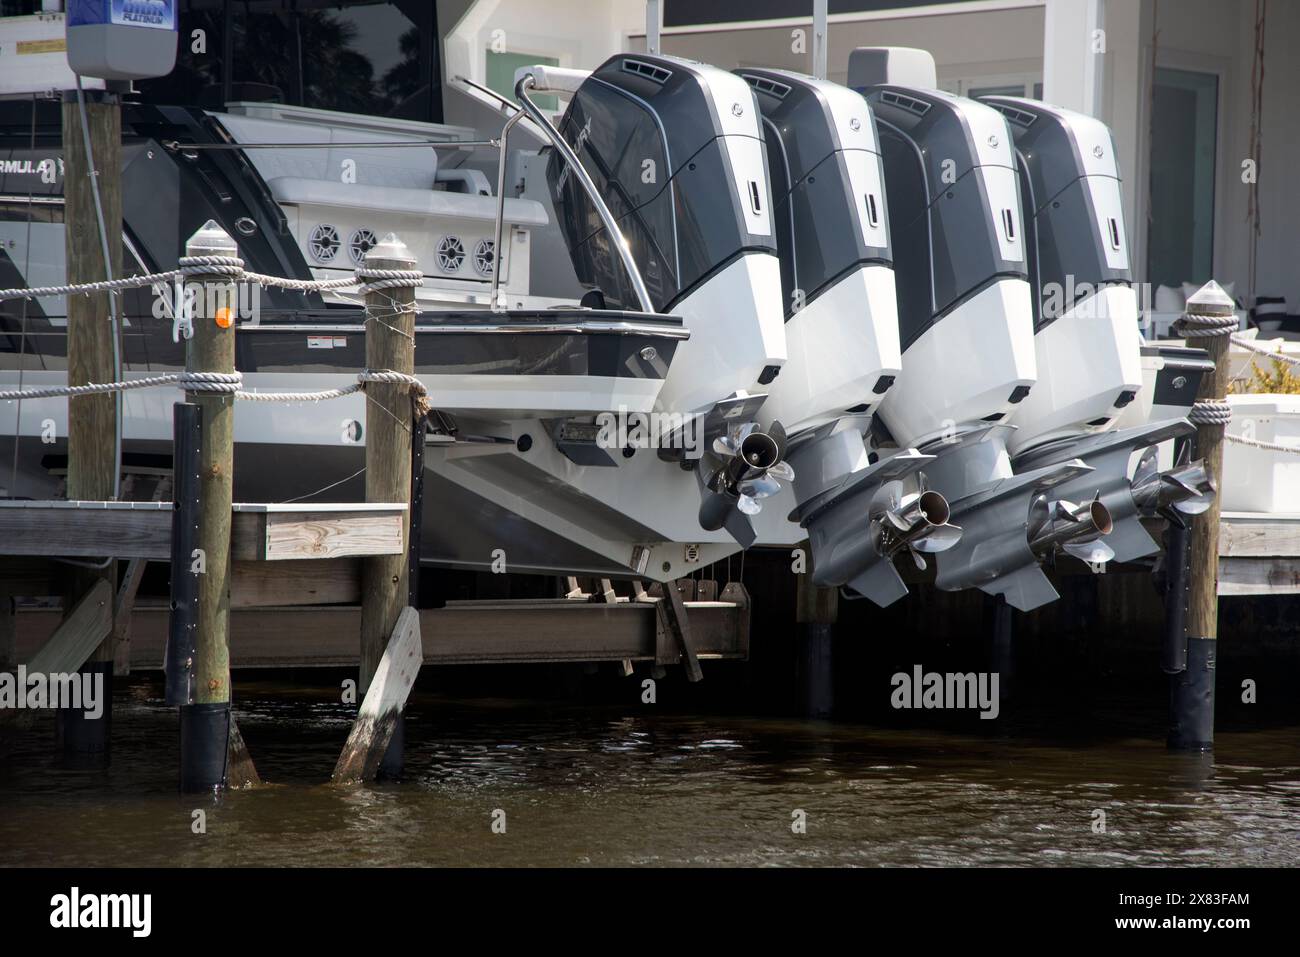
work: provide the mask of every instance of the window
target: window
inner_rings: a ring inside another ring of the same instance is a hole
[[[948,79],[940,81],[939,88],[952,94],[970,98],[993,95],[1022,97],[1041,100],[1043,87],[1039,74],[1010,74]]]
[[[325,5],[299,3],[295,0],[265,0],[254,5],[230,0],[189,0],[181,6],[177,65],[170,76],[137,84],[145,102],[193,105],[219,110],[230,101],[272,102],[368,115],[441,122],[440,73],[437,63],[438,39],[434,4],[416,0],[342,2]]]
[[[66,282],[66,260],[64,226],[64,209],[62,201],[31,201],[0,197],[0,288],[60,285]],[[26,328],[33,333],[51,328],[67,329],[67,304],[65,295],[13,300],[0,301],[0,341],[15,345],[17,337],[12,335]],[[124,236],[120,270],[123,276],[142,275],[148,272]],[[140,297],[150,294],[147,289],[126,291],[119,296],[124,316],[139,315],[143,306]],[[10,351],[1,345],[0,351]]]

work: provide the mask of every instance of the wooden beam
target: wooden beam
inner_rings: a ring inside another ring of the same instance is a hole
[[[274,561],[403,555],[407,507],[405,503],[398,505],[353,503],[347,505],[298,508],[280,506],[236,505],[236,512],[244,524],[232,545],[235,559]]]
[[[233,712],[230,716],[227,757],[227,787],[241,789],[256,786],[262,783],[235,719]]]
[[[751,623],[752,600],[742,582],[733,580],[724,586],[719,596],[719,602],[725,607],[735,608],[736,620],[733,626],[739,643],[735,653],[748,660]],[[700,613],[696,612],[697,620]]]
[[[424,662],[431,665],[506,664],[629,660],[654,663],[658,656],[656,602],[607,604],[561,600],[449,602],[446,608],[421,610]],[[233,668],[318,667],[356,667],[360,610],[355,606],[301,608],[252,607],[234,611],[231,617],[231,664]],[[742,595],[735,582],[722,592],[728,602],[686,604],[697,656],[738,660],[748,657],[748,606],[730,602],[730,597]],[[168,628],[168,611],[164,604],[137,605],[132,625],[131,664],[133,670],[161,669]],[[59,611],[51,609],[20,609],[17,616],[19,660],[24,660],[58,627]],[[665,624],[665,664],[677,664],[681,655]]]
[[[675,581],[664,585],[665,598],[658,603],[657,607],[665,614],[668,627],[678,646],[688,681],[695,682],[702,680],[703,676],[694,645],[690,622],[685,604]]]
[[[131,559],[128,564],[114,602],[113,621],[111,640],[113,648],[113,675],[118,676],[130,675],[130,627],[136,596],[147,565],[147,559]]]
[[[1300,559],[1279,557],[1250,558],[1231,557],[1219,559],[1218,596],[1276,595],[1300,594]]]
[[[57,501],[41,502],[0,500],[0,554],[9,555],[83,558],[114,557],[169,561],[172,503],[87,501]],[[231,554],[235,560],[277,561],[402,554],[407,504],[318,504],[310,507],[234,504],[231,525]]]
[[[606,604],[617,604],[619,600],[611,580],[603,577],[600,581],[600,598]],[[621,677],[630,677],[635,673],[632,659],[620,659],[619,665]]]
[[[1300,556],[1300,516],[1285,518],[1267,514],[1225,513],[1222,518],[1219,545],[1220,557],[1269,557]]]
[[[350,734],[332,775],[332,783],[354,783],[373,779],[387,750],[394,726],[400,716],[419,671],[423,659],[420,620],[417,610],[408,606],[401,612],[372,677]]]
[[[353,557],[317,560],[261,561],[235,561],[232,582],[231,608],[247,608],[304,605],[357,604],[361,597],[361,559]]]
[[[80,670],[96,649],[111,634],[113,592],[108,582],[100,578],[73,607],[68,615],[27,664],[28,673],[72,673]]]
[[[16,614],[13,596],[9,592],[0,590],[0,671],[6,671],[15,669],[18,663]]]
[[[138,590],[147,566],[147,560],[136,558],[129,562],[118,590],[114,605],[112,639],[114,676],[125,676],[130,674],[130,625]],[[164,475],[156,484],[151,498],[153,502],[171,501],[172,478]],[[129,497],[128,490],[134,487],[135,477],[130,475],[123,484],[123,498]]]
[[[171,506],[167,503],[100,502],[40,502],[0,500],[0,553],[8,555],[95,558],[111,555],[125,558],[138,557],[165,560],[169,557]]]

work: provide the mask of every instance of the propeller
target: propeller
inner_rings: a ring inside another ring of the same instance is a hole
[[[1163,473],[1158,468],[1158,446],[1147,447],[1140,459],[1131,484],[1133,498],[1142,513],[1148,516],[1160,515],[1180,527],[1186,527],[1186,517],[1204,513],[1213,502],[1216,489],[1205,468],[1203,460],[1191,461],[1189,443],[1183,442],[1174,466]]]
[[[1101,539],[1113,529],[1113,521],[1109,511],[1098,496],[1089,502],[1077,505],[1064,499],[1049,501],[1045,495],[1039,495],[1031,502],[1027,529],[1030,548],[1036,555],[1045,556],[1058,546],[1065,552],[1092,564],[1102,564],[1114,558],[1115,552]]]
[[[756,422],[749,422],[717,437],[712,444],[711,453],[722,461],[705,479],[704,486],[710,494],[700,505],[700,523],[703,528],[713,530],[724,527],[733,508],[746,516],[758,515],[762,509],[762,500],[778,493],[783,483],[794,480],[794,470],[784,459],[788,443],[784,429],[778,421],[766,432],[760,431]]]
[[[924,474],[920,474],[918,491],[904,494],[902,481],[886,482],[875,496],[869,509],[872,536],[877,552],[884,557],[889,558],[905,550],[921,571],[926,567],[922,553],[938,553],[954,547],[962,537],[962,528],[949,523],[950,509],[945,496],[927,487]]]

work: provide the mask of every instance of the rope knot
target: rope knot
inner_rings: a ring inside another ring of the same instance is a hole
[[[1231,405],[1225,400],[1204,399],[1196,401],[1188,413],[1187,419],[1195,425],[1227,427],[1232,418],[1232,412]]]
[[[411,396],[416,413],[421,417],[428,414],[431,408],[426,387],[420,379],[416,376],[389,370],[372,370],[368,369],[357,373],[357,379],[363,389],[367,383],[374,382],[389,384],[406,385],[408,391]]]
[[[362,266],[355,271],[360,292],[364,294],[390,289],[404,288],[409,289],[418,288],[423,285],[424,275],[421,270],[404,270],[384,269]]]
[[[231,373],[199,372],[185,371],[177,374],[176,380],[178,387],[187,392],[234,395],[240,392],[243,376],[238,372]]]
[[[185,256],[178,260],[178,272],[184,277],[196,275],[219,276],[227,276],[233,279],[238,279],[244,275],[244,262],[240,257],[222,256]]]

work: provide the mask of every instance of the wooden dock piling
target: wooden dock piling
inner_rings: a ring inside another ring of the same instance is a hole
[[[84,124],[75,93],[68,93],[63,104],[65,251],[68,283],[96,282],[121,275],[122,196],[121,105],[115,94],[87,95]],[[111,393],[68,398],[68,459],[67,498],[104,501],[115,497],[117,484],[116,437],[119,397]],[[114,304],[109,292],[67,296],[68,385],[113,381],[115,372],[112,311]],[[76,767],[102,767],[108,764],[109,709],[96,721],[86,721],[80,712],[60,710],[57,717],[64,762]],[[66,579],[65,608],[72,608],[100,579],[115,585],[116,563],[110,560],[100,568],[74,570]],[[111,708],[113,649],[111,635],[73,668],[103,675],[107,709]]]
[[[805,715],[811,718],[830,718],[834,704],[833,681],[833,634],[838,615],[838,589],[815,586],[812,581],[811,546],[806,540],[801,546],[807,559],[808,569],[798,574],[797,589],[796,620],[800,626],[798,672],[801,677],[801,698]]]
[[[1211,750],[1213,746],[1214,707],[1217,646],[1219,542],[1221,505],[1217,493],[1207,511],[1196,518],[1191,528],[1186,621],[1186,667],[1171,678],[1171,724],[1167,745],[1176,750]],[[1191,328],[1210,326],[1219,321],[1226,328],[1219,334],[1197,337],[1215,367],[1203,376],[1196,403],[1223,404],[1226,398],[1230,374],[1228,356],[1231,342],[1227,326],[1236,318],[1233,300],[1212,280],[1186,301],[1187,321]],[[1203,460],[1210,480],[1216,489],[1222,489],[1224,422],[1202,414],[1194,407],[1191,419],[1197,423],[1196,455]]]
[[[233,490],[233,437],[235,396],[231,393],[187,391],[185,399],[199,408],[202,423],[199,466],[200,502],[197,554],[189,559],[199,567],[196,609],[195,652],[193,666],[193,703],[181,707],[182,747],[181,783],[183,791],[202,791],[226,786],[231,698],[229,659],[230,554]],[[187,346],[186,371],[231,374],[235,371],[235,298],[230,280],[216,271],[211,275],[192,275],[188,283],[194,288],[193,331]],[[186,242],[187,257],[210,256],[237,257],[236,243],[215,222],[209,221]],[[185,574],[189,568],[173,569],[173,574]]]
[[[409,503],[412,498],[412,447],[416,418],[409,385],[371,382],[367,384],[365,425],[366,501],[370,503]],[[406,525],[403,554],[371,556],[363,561],[359,693],[366,694],[400,616],[410,601],[411,571],[409,553],[410,522],[419,523],[413,514]],[[366,364],[368,369],[414,374],[415,280],[404,285],[367,291],[366,300]],[[367,253],[361,275],[378,270],[414,271],[419,263],[397,236],[389,234]],[[400,775],[403,734],[399,717],[381,771],[388,776]],[[360,761],[366,769],[381,770],[373,761]],[[345,752],[341,766],[349,761]]]

